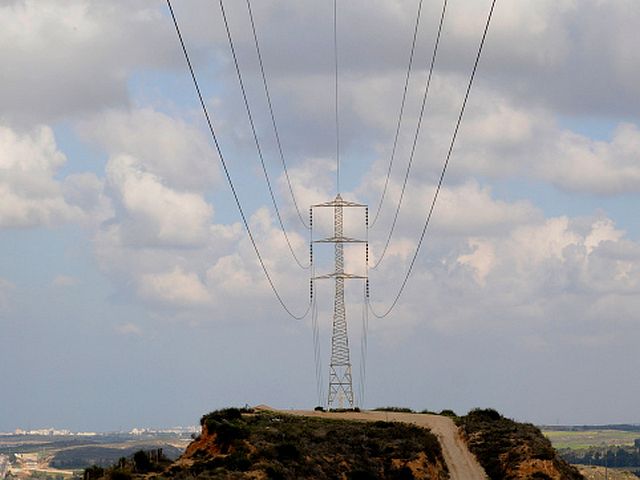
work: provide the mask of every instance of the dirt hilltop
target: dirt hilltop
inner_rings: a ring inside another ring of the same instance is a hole
[[[429,430],[437,436],[449,471],[449,479],[454,480],[485,480],[487,476],[477,460],[469,450],[461,436],[457,427],[451,418],[441,415],[395,412],[372,411],[332,413],[328,412],[287,411],[288,414],[324,418],[336,418],[336,414],[343,419],[374,422],[378,421],[389,422],[400,422],[415,425]]]
[[[222,409],[203,416],[201,420],[202,432],[188,447],[184,454],[175,462],[148,466],[144,472],[133,462],[121,462],[118,467],[85,475],[85,480],[141,478],[170,479],[333,479],[356,480],[388,479],[477,480],[527,479],[550,480],[579,480],[584,478],[578,471],[559,458],[549,442],[536,427],[506,419],[493,410],[475,410],[463,417],[457,417],[451,411],[444,415],[392,411],[334,412],[312,411],[280,411],[261,406],[254,409]]]

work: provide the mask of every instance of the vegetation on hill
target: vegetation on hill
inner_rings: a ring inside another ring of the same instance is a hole
[[[633,446],[594,446],[584,449],[579,450],[567,449],[560,449],[559,452],[563,458],[571,463],[616,468],[631,468],[640,470],[640,448],[635,445]],[[637,443],[640,445],[640,438]]]
[[[559,457],[549,441],[538,428],[531,424],[519,423],[504,417],[493,409],[474,409],[465,416],[456,418],[456,422],[467,442],[469,449],[473,452],[491,480],[512,480],[529,479],[552,480],[583,480],[583,476],[575,468]]]
[[[389,412],[402,413],[416,413],[410,408],[405,407],[389,406],[384,406],[386,407],[382,407],[374,408],[373,411]]]
[[[96,465],[84,470],[83,480],[100,480],[104,479],[113,480],[128,480],[136,476],[140,477],[152,473],[157,473],[161,472],[173,463],[163,454],[163,448],[148,450],[139,450],[127,457],[121,457],[118,461],[116,465],[106,468]]]
[[[56,452],[49,464],[51,467],[61,469],[81,469],[91,466],[106,467],[112,465],[121,458],[127,458],[131,457],[139,451],[151,451],[155,449],[162,448],[163,455],[170,460],[176,460],[181,454],[183,450],[164,443],[160,448],[157,444],[137,444],[130,446],[123,447],[87,446],[63,449]]]
[[[391,422],[363,422],[335,419],[300,417],[273,412],[243,412],[237,409],[225,409],[205,415],[201,420],[202,432],[187,449],[184,455],[161,473],[154,475],[155,479],[290,479],[311,478],[320,480],[342,478],[353,480],[382,479],[424,479],[443,480],[449,477],[439,442],[435,436],[426,429],[407,424]],[[111,479],[116,471],[104,471],[102,478]],[[137,472],[129,471],[130,478],[143,478]]]

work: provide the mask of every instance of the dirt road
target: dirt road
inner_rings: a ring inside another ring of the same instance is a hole
[[[387,412],[376,412],[372,411],[356,412],[334,413],[310,411],[292,411],[281,411],[288,414],[317,417],[343,419],[350,419],[364,421],[395,421],[409,423],[428,428],[439,438],[442,449],[450,474],[451,480],[487,480],[487,476],[475,457],[468,449],[459,434],[458,428],[450,418],[436,415]]]

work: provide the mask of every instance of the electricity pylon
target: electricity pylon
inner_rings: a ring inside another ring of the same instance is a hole
[[[312,205],[311,209],[326,207],[333,208],[334,214],[334,232],[333,236],[317,240],[312,239],[312,243],[333,243],[335,252],[335,269],[333,273],[314,277],[312,279],[335,279],[334,309],[332,327],[331,352],[329,374],[329,390],[327,400],[327,407],[331,409],[336,401],[341,409],[345,401],[351,409],[357,404],[354,396],[347,325],[347,320],[344,293],[344,280],[349,279],[365,279],[368,277],[348,273],[344,271],[344,243],[352,243],[367,244],[367,255],[368,253],[368,245],[367,241],[344,236],[343,209],[347,207],[365,208],[366,214],[366,220],[368,224],[368,205],[343,200],[339,193],[333,201]]]

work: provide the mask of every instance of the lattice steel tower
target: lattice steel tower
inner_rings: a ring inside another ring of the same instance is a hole
[[[366,220],[368,224],[368,206],[361,204],[345,201],[339,193],[333,201],[312,205],[312,209],[320,207],[332,207],[334,212],[334,232],[333,236],[313,241],[315,243],[333,243],[335,252],[335,268],[334,273],[314,277],[314,279],[335,279],[334,309],[332,327],[331,352],[329,374],[329,388],[327,400],[327,405],[330,409],[337,402],[342,409],[345,401],[351,409],[357,404],[353,393],[352,368],[350,357],[344,290],[344,280],[349,279],[366,279],[367,277],[344,272],[344,243],[358,243],[367,244],[366,240],[361,240],[343,236],[343,208],[348,207],[354,207],[365,208]]]

